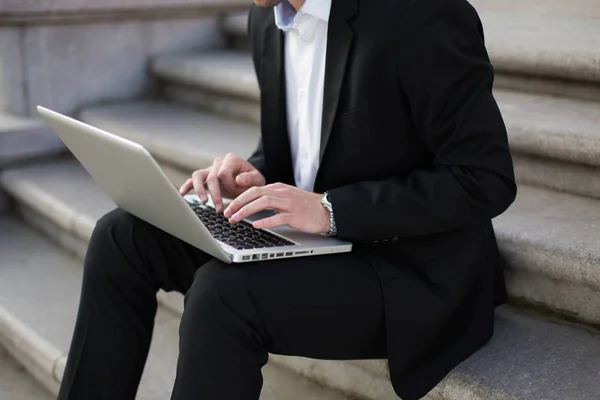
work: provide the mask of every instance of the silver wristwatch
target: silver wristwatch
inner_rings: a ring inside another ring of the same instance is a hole
[[[337,229],[334,216],[333,207],[330,201],[329,200],[329,195],[326,191],[321,200],[321,204],[329,211],[330,217],[330,229],[326,236],[328,236],[332,237],[337,235]]]

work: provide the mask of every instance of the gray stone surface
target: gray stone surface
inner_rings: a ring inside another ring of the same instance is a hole
[[[0,221],[0,286],[0,305],[13,315],[18,317],[24,324],[34,329],[37,333],[62,351],[68,350],[78,305],[82,271],[81,262],[65,252],[58,249],[42,236],[15,219],[3,217]]]
[[[245,52],[218,51],[200,54],[171,57],[157,58],[152,64],[152,72],[162,79],[194,86],[212,92],[254,100],[259,100],[259,92],[252,62],[250,56]]]
[[[133,9],[148,8],[159,8],[170,9],[180,7],[206,7],[215,6],[224,8],[231,7],[248,7],[247,1],[243,0],[128,0],[125,2],[121,0],[104,0],[100,2],[92,0],[0,0],[0,13],[8,14],[17,13],[53,13],[76,12],[84,12],[108,10],[113,12],[121,10],[124,11]]]
[[[576,164],[539,157],[530,156],[523,154],[513,153],[513,161],[518,183],[553,189],[563,192],[571,193],[596,198],[600,198],[600,168]]]
[[[111,99],[122,99],[141,95],[149,86],[144,72],[146,61],[148,43],[140,24],[135,22],[112,24],[39,26],[25,29],[25,56],[28,61],[27,79],[30,89],[29,112],[34,115],[35,105],[41,105],[61,113],[72,114],[79,105]]]
[[[42,233],[59,247],[66,250],[80,259],[84,259],[87,252],[89,237],[83,238],[72,230],[68,230],[55,222],[47,215],[48,213],[41,212],[22,202],[16,202],[14,206],[14,211],[22,220]],[[96,222],[91,219],[85,223],[90,226],[86,231],[91,232]]]
[[[572,19],[560,17],[533,17],[510,14],[502,14],[484,13],[482,17],[486,34],[486,41],[489,53],[496,70],[500,72],[516,72],[534,76],[545,76],[575,80],[596,82],[600,81],[600,55],[597,50],[600,46],[600,24],[598,20],[580,19]]]
[[[0,54],[2,54],[2,63],[0,63],[0,111],[21,115],[25,113],[26,104],[25,93],[23,85],[23,70],[24,66],[20,43],[20,39],[21,29],[16,27],[0,27]]]
[[[151,20],[144,23],[143,27],[145,36],[148,43],[148,57],[152,58],[158,56],[175,55],[183,53],[188,53],[192,51],[201,51],[222,46],[222,39],[219,30],[217,18],[191,18],[189,19],[159,20]]]
[[[28,112],[33,116],[35,107],[39,104],[63,113],[71,114],[79,107],[86,104],[141,96],[151,90],[151,83],[147,75],[147,61],[156,54],[167,54],[196,51],[219,44],[217,20],[209,19],[177,19],[158,21],[109,22],[92,24],[73,24],[33,26],[24,29],[24,56],[27,60],[26,79],[30,94],[27,106]]]
[[[0,399],[7,400],[51,400],[52,396],[42,388],[39,385],[4,349],[0,348]]]
[[[57,154],[65,151],[65,147],[49,126],[38,120],[20,117],[4,113],[0,113],[0,167],[10,163],[41,156]]]
[[[200,90],[194,87],[183,84],[170,84],[165,85],[162,89],[162,95],[167,99],[182,105],[205,111],[210,111],[223,116],[259,124],[261,117],[260,105],[257,101],[225,96],[221,94],[212,93]]]
[[[258,144],[259,129],[254,126],[221,118],[205,113],[200,113],[184,108],[163,103],[149,103],[140,103],[120,104],[87,108],[81,114],[82,121],[137,142],[146,147],[157,159],[187,171],[192,171],[210,165],[215,157],[223,156],[230,151],[244,157],[249,156]]]
[[[0,185],[13,197],[30,208],[43,215],[56,226],[63,230],[74,233],[78,237],[86,241],[90,238],[95,222],[103,215],[115,207],[114,203],[98,186],[85,170],[77,162],[70,159],[64,159],[38,164],[33,164],[15,169],[4,171],[0,176]]]
[[[529,16],[535,15],[542,16],[575,17],[596,18],[600,18],[600,3],[595,0],[573,0],[569,1],[559,0],[504,0],[500,1],[496,0],[470,0],[470,3],[480,12],[495,12]]]
[[[507,73],[497,73],[495,77],[494,86],[498,88],[529,93],[536,93],[592,101],[600,102],[600,83],[594,82],[575,81],[545,77],[537,77]]]
[[[597,200],[528,187],[521,185],[516,203],[509,211],[494,221],[494,225],[502,252],[509,264],[509,289],[512,296],[568,314],[580,320],[599,324],[600,318],[600,240],[597,233],[600,222],[600,204]]]
[[[581,164],[596,166],[600,166],[600,103],[556,97],[529,94],[502,90],[497,90],[495,94],[503,114],[509,133],[509,139],[512,152],[539,156]]]

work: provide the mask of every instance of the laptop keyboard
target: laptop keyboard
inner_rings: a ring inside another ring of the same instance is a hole
[[[292,246],[296,244],[269,232],[257,229],[247,222],[243,221],[236,224],[232,224],[221,214],[217,213],[214,208],[202,206],[200,203],[188,203],[193,210],[210,232],[217,240],[239,250],[269,248],[277,247]]]

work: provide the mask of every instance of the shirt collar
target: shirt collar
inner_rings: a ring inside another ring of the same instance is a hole
[[[299,15],[301,13],[310,15],[320,19],[325,22],[329,22],[332,0],[306,0],[304,4],[298,13]],[[290,30],[294,25],[296,14],[293,7],[288,0],[284,0],[274,8],[275,16],[275,21],[278,28],[284,31]]]

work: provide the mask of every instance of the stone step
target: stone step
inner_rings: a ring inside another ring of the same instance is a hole
[[[508,14],[483,13],[481,16],[485,29],[488,52],[497,72],[496,86],[518,90],[543,93],[591,100],[600,101],[600,57],[597,50],[600,46],[600,19],[569,18],[564,16],[542,17]]]
[[[577,398],[582,400],[595,399],[600,390],[600,382],[595,377],[600,364],[600,339],[596,332],[576,325],[566,325],[520,314],[505,306],[497,315],[497,334],[490,344],[456,370],[431,393],[430,400],[520,400]],[[597,201],[530,188],[522,188],[516,207],[495,222],[501,246],[512,266],[508,273],[512,296],[533,296],[532,301],[551,302],[543,306],[566,308],[573,306],[583,319],[598,319],[598,275],[594,265],[598,264],[600,243],[593,241],[593,229],[600,214]],[[19,201],[22,215],[68,249],[72,250],[73,239],[86,243],[97,217],[112,208],[113,204],[74,161],[64,160],[4,172],[0,177],[0,184]],[[302,358],[272,356],[271,362],[288,367],[327,386],[339,389],[352,396],[372,400],[396,399],[387,376],[385,361],[338,362],[310,360]],[[160,295],[161,304],[176,312],[181,312],[181,297],[176,295]],[[0,276],[0,305],[4,296],[13,301],[23,301],[29,296],[14,296],[17,284],[7,284],[14,289],[4,291],[1,283],[9,281]],[[54,283],[59,291],[67,290],[60,285],[75,286],[62,277]],[[8,271],[29,276],[28,270],[21,266]],[[28,265],[39,265],[34,257],[28,256]],[[48,270],[42,282],[56,275]],[[8,249],[19,247],[3,240]],[[518,282],[522,279],[529,279],[521,288]],[[535,290],[547,291],[536,298]],[[62,295],[51,301],[64,301]],[[42,249],[41,244],[27,248]],[[75,297],[66,302],[75,304]],[[586,304],[572,305],[580,300]],[[48,305],[48,310],[59,309]],[[62,178],[52,180],[53,175]]]
[[[596,267],[600,262],[600,242],[595,240],[595,226],[600,223],[600,204],[598,200],[521,185],[517,201],[509,211],[494,221],[501,249],[511,265],[508,274],[512,297],[561,314],[566,317],[592,324],[600,324],[600,274]],[[39,225],[64,246],[80,254],[84,252],[95,222],[100,216],[114,207],[113,203],[98,187],[78,163],[68,159],[8,170],[0,175],[0,186],[17,200],[18,207],[26,218]]]
[[[51,400],[52,396],[49,392],[40,386],[26,371],[19,363],[10,356],[6,350],[0,347],[0,399],[13,400]]]
[[[251,57],[247,51],[214,50],[214,51],[199,54],[161,57],[154,60],[151,65],[152,72],[158,78],[163,96],[176,102],[196,108],[205,109],[225,115],[258,123],[260,119],[259,90]]]
[[[4,113],[0,113],[0,168],[10,164],[22,161],[26,161],[37,157],[57,154],[65,151],[65,147],[59,139],[46,124],[40,121],[29,118],[20,117]]]
[[[501,1],[495,0],[470,0],[470,2],[479,12],[483,13],[492,12],[534,16],[548,16],[571,17],[594,18],[600,18],[600,3],[595,0],[573,0],[566,2],[563,0],[546,0],[542,1],[536,0],[505,0]]]
[[[536,2],[520,11],[511,9],[516,8],[515,1],[501,2],[494,0],[480,0],[478,8],[483,22],[488,51],[497,73],[496,86],[506,88],[593,100],[600,100],[600,60],[597,50],[600,46],[600,8],[596,2],[592,5],[589,0],[577,0],[574,4],[561,2],[561,9],[568,8],[571,12],[557,11],[553,2]],[[222,27],[227,37],[247,37],[247,14],[235,14],[223,19]],[[540,12],[534,12],[529,8],[538,8]],[[248,45],[238,47],[248,49]],[[243,42],[239,38],[235,43]]]
[[[166,103],[152,102],[139,102],[98,106],[94,106],[84,109],[81,113],[81,118],[84,122],[142,144],[165,166],[167,171],[178,183],[183,179],[182,174],[187,178],[190,172],[210,165],[216,155],[222,156],[229,152],[233,152],[243,157],[249,157],[257,145],[260,133],[258,127],[218,117],[205,112],[198,112]]]
[[[515,159],[515,167],[519,182],[556,189],[562,191],[600,198],[600,103],[591,101],[520,92],[498,88],[495,92],[509,130],[509,138]],[[156,74],[165,80],[164,94],[169,98],[180,103],[200,109],[207,109],[234,117],[240,117],[256,122],[260,120],[259,92],[249,54],[242,52],[218,51],[196,55],[157,59],[154,65]],[[218,85],[212,81],[220,81]]]
[[[0,341],[35,376],[55,395],[64,369],[65,355],[68,349],[76,315],[81,285],[81,261],[53,245],[45,238],[13,217],[1,216],[0,221],[0,252],[3,256],[0,261]],[[156,400],[169,398],[174,380],[178,349],[178,335],[179,317],[161,307],[157,315],[151,349],[137,398],[141,400]],[[304,400],[345,400],[341,394],[324,389],[303,379],[288,369],[269,363],[263,370],[265,381],[261,400],[295,399]],[[20,386],[18,380],[12,388],[0,385],[0,395],[6,391],[19,395]],[[0,352],[0,372],[11,372],[9,366],[2,363],[3,353]],[[39,396],[35,398],[31,387],[29,400],[50,398]],[[0,384],[4,378],[4,374],[0,373]],[[20,397],[0,397],[13,400]]]

